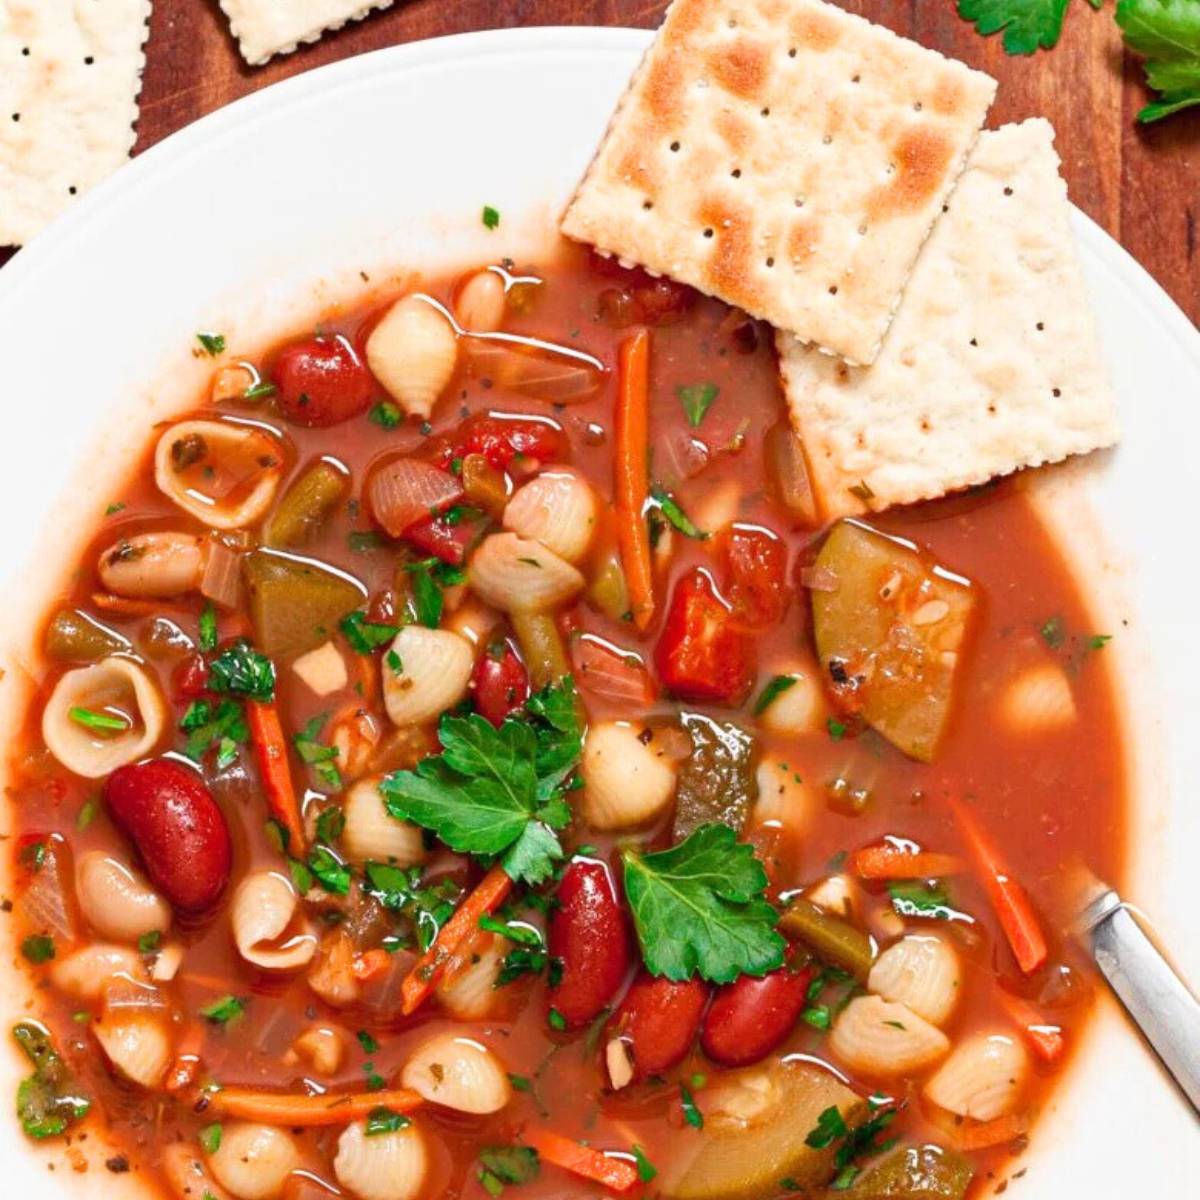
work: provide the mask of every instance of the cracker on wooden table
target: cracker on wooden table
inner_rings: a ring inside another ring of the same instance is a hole
[[[712,294],[851,362],[873,360],[919,250],[976,138],[995,92],[995,80],[820,0],[675,0],[610,124],[596,157],[563,216],[562,229],[569,236]]]
[[[1022,468],[1042,465],[1114,444],[1119,433],[1114,396],[1103,360],[1070,225],[1066,186],[1059,173],[1052,126],[1042,118],[983,132],[941,218],[921,253],[879,357],[871,367],[851,367],[823,356],[783,334],[777,335],[783,379],[794,427],[803,440],[818,497],[828,517],[866,512],[940,496]]]
[[[361,20],[374,11],[389,7],[394,0],[219,0],[244,58],[250,65],[261,65],[277,54],[294,52],[301,43],[315,42],[326,32],[340,28],[351,20]]]
[[[122,165],[132,149],[151,0],[0,0],[0,245],[23,245],[81,194]]]

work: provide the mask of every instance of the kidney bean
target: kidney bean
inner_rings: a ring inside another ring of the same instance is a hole
[[[635,978],[608,1028],[609,1040],[617,1036],[626,1042],[636,1081],[664,1072],[682,1060],[695,1039],[710,992],[708,985],[698,979],[676,982],[653,976],[643,970]]]
[[[600,1014],[621,985],[631,961],[630,933],[611,873],[605,864],[589,859],[577,859],[566,868],[556,894],[559,906],[551,918],[548,933],[548,953],[562,965],[560,979],[548,992],[548,1002],[571,1029],[582,1026]]]
[[[807,991],[813,977],[811,967],[796,971],[784,967],[761,978],[743,976],[719,989],[704,1021],[700,1043],[706,1055],[720,1065],[731,1067],[744,1066],[759,1061],[784,1041],[791,1031],[805,1006]]]
[[[491,723],[498,728],[509,714],[523,707],[530,694],[530,683],[528,673],[511,642],[506,640],[495,651],[489,646],[477,661],[470,684],[470,690],[474,698],[477,711]]]
[[[231,868],[232,844],[225,816],[196,772],[173,760],[162,758],[124,766],[113,773],[104,784],[103,799],[113,821],[136,846],[148,876],[178,912],[184,915],[201,915],[214,905],[227,884]]]

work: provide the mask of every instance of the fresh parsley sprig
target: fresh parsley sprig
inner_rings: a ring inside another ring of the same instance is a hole
[[[1161,94],[1159,98],[1142,109],[1137,116],[1140,123],[1151,123],[1200,103],[1200,4],[1193,0],[1119,0],[1116,9],[1116,19],[1128,48],[1145,59],[1144,68],[1148,86]]]

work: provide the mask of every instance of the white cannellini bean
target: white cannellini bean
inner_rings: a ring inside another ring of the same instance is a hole
[[[924,1092],[927,1098],[941,1108],[956,1115],[982,1121],[989,1121],[1011,1112],[1016,1106],[1029,1073],[1029,1056],[1023,1045],[1016,1037],[994,1032],[974,1034],[962,1041],[925,1085]]]
[[[434,306],[415,296],[406,296],[396,302],[374,328],[366,343],[366,358],[371,371],[379,382],[407,413],[427,417],[454,374],[458,353],[458,337],[447,320]]]
[[[764,757],[756,771],[756,781],[759,793],[753,809],[753,819],[756,826],[774,826],[794,837],[799,835],[809,823],[815,802],[812,792],[800,777],[794,766],[780,762],[770,757]]]
[[[819,731],[823,728],[826,710],[824,695],[813,671],[809,669],[795,668],[777,673],[795,681],[774,698],[759,717],[764,727],[781,736],[796,736]]]
[[[420,724],[436,718],[462,700],[466,693],[474,665],[474,652],[469,642],[451,631],[411,625],[402,628],[390,647],[400,661],[400,669],[394,669],[385,662],[383,676],[384,701],[389,718],[397,726]]]
[[[506,305],[506,292],[504,280],[497,271],[486,269],[472,275],[458,292],[454,307],[456,319],[463,329],[472,332],[494,332],[502,326]]]
[[[121,539],[106,548],[99,556],[97,571],[101,582],[108,591],[122,596],[164,598],[182,595],[198,588],[202,581],[205,563],[205,549],[201,539],[193,535],[174,531],[144,533]]]
[[[358,863],[373,861],[407,867],[423,862],[427,856],[422,830],[414,824],[391,816],[380,793],[378,778],[365,778],[355,783],[347,793],[342,806],[345,822],[340,845],[350,861]]]
[[[210,1196],[215,1200],[230,1200],[230,1196],[212,1177],[201,1157],[198,1147],[191,1143],[173,1142],[159,1148],[157,1162],[176,1200],[206,1200]]]
[[[223,1124],[220,1146],[208,1157],[208,1165],[220,1184],[239,1200],[272,1200],[280,1194],[289,1175],[301,1166],[301,1157],[296,1142],[289,1133],[272,1126],[255,1123]]]
[[[125,1078],[147,1089],[159,1087],[171,1060],[172,1040],[165,1024],[160,1018],[143,1015],[120,1015],[111,1012],[90,1027],[111,1065]]]
[[[457,1019],[464,1021],[477,1021],[485,1019],[494,1009],[500,997],[495,985],[505,956],[510,948],[510,943],[501,935],[486,931],[476,940],[470,960],[461,970],[444,975],[437,985],[436,994],[443,1008]]]
[[[81,1000],[94,1001],[101,999],[108,984],[117,977],[125,977],[136,982],[145,982],[146,972],[140,955],[127,946],[94,943],[85,946],[64,958],[55,960],[50,970],[51,980],[55,988]]]
[[[167,903],[150,885],[142,875],[103,851],[97,850],[84,853],[76,868],[76,890],[81,911],[88,924],[104,937],[131,942],[150,932],[165,933],[171,924],[171,910]]]
[[[609,721],[590,726],[585,739],[580,768],[584,786],[582,812],[587,825],[599,830],[631,829],[648,823],[661,814],[672,801],[676,784],[676,763],[654,739],[644,740],[646,726],[623,721]]]
[[[291,882],[277,872],[259,871],[246,876],[235,891],[230,907],[230,919],[235,943],[242,958],[256,967],[276,971],[295,970],[305,966],[313,959],[317,946],[316,936],[300,910],[299,898]]]
[[[285,458],[279,439],[261,427],[226,421],[190,420],[181,422],[167,429],[160,438],[155,450],[155,479],[160,491],[185,511],[212,528],[230,530],[252,525],[262,518],[271,504],[282,480]],[[186,471],[200,463],[212,466],[217,477],[222,475],[221,460],[230,463],[229,472],[242,484],[232,491],[243,498],[233,505],[189,485]]]
[[[472,588],[485,603],[506,612],[543,612],[555,609],[582,590],[585,580],[576,568],[538,542],[523,538],[511,531],[488,536],[473,556],[469,568],[469,581]]]
[[[166,720],[166,707],[155,683],[136,662],[116,654],[92,665],[68,671],[59,679],[43,711],[42,735],[47,748],[64,767],[85,778],[98,779],[148,754],[160,740]],[[126,714],[131,726],[123,732],[95,731],[69,715],[74,708],[102,711],[112,709]]]
[[[175,978],[182,963],[184,954],[184,946],[178,942],[171,942],[162,946],[155,956],[150,972],[151,979],[156,982],[169,982]]]
[[[348,674],[344,658],[332,641],[327,641],[320,646],[300,656],[292,664],[292,669],[309,690],[318,696],[326,696],[345,688],[348,682]]]
[[[961,971],[957,953],[947,940],[935,934],[910,934],[884,951],[875,962],[868,977],[868,988],[888,1000],[904,1004],[926,1020],[937,1026],[943,1026],[954,1010],[960,993]]]
[[[627,1086],[634,1080],[634,1066],[626,1039],[615,1037],[608,1041],[605,1048],[605,1062],[609,1083],[613,1090],[619,1090]]]
[[[297,1055],[307,1061],[318,1075],[333,1076],[340,1068],[345,1056],[345,1041],[338,1031],[327,1026],[312,1026],[299,1035],[293,1044],[292,1049]]]
[[[850,877],[844,874],[835,874],[820,881],[805,892],[805,897],[811,902],[827,912],[843,918],[856,919],[861,910],[862,902],[862,893],[857,883]]]
[[[422,1193],[429,1169],[429,1154],[422,1128],[415,1121],[400,1130],[368,1136],[362,1121],[347,1126],[339,1137],[333,1166],[338,1182],[359,1200],[414,1200]]]
[[[1064,670],[1057,663],[1043,663],[1026,669],[1008,684],[1001,696],[1000,709],[1004,723],[1015,733],[1047,733],[1067,727],[1076,720],[1076,709],[1070,682]]]
[[[477,1114],[494,1113],[505,1107],[511,1096],[511,1086],[507,1075],[494,1053],[479,1041],[452,1033],[443,1033],[432,1037],[419,1045],[406,1064],[402,1073],[402,1086],[412,1089],[431,1102],[463,1112]]]
[[[714,535],[737,520],[742,492],[742,487],[736,480],[727,479],[714,487],[709,488],[697,502],[691,505],[689,515],[698,528]]]
[[[904,1005],[887,1001],[877,995],[856,997],[835,1019],[829,1044],[834,1055],[851,1070],[881,1078],[898,1077],[931,1065],[945,1056],[951,1046],[943,1033]]]
[[[504,512],[503,526],[522,537],[537,541],[569,564],[577,564],[583,559],[592,541],[596,526],[597,507],[593,489],[579,474],[566,468],[555,467],[544,470],[518,490],[509,502]]]

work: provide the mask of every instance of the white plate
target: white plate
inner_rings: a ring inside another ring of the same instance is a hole
[[[22,696],[28,630],[125,471],[125,451],[144,445],[149,422],[193,396],[209,368],[191,356],[194,331],[217,328],[245,349],[359,284],[359,269],[378,280],[387,270],[531,250],[582,171],[648,35],[629,30],[574,28],[473,34],[387,50],[314,71],[238,102],[165,141],[119,172],[0,271],[0,356],[7,458],[0,480],[7,636],[0,720]],[[1120,451],[1056,476],[1053,509],[1070,529],[1072,546],[1095,585],[1097,619],[1117,634],[1110,651],[1121,660],[1139,788],[1130,892],[1149,910],[1185,968],[1200,980],[1200,939],[1194,858],[1200,839],[1200,739],[1187,727],[1200,713],[1200,631],[1193,509],[1200,476],[1200,336],[1149,277],[1097,227],[1079,216],[1077,229],[1105,346],[1119,390],[1126,436]],[[1182,1196],[1200,1175],[1200,1144],[1195,1123],[1138,1041],[1109,1007],[1035,1136],[1018,1193],[1025,1198]],[[7,1116],[0,1119],[5,1195],[57,1196],[65,1168],[50,1176]],[[0,987],[0,1016],[6,1024],[28,999],[24,978],[12,973]],[[105,1199],[138,1193],[136,1177],[107,1175],[100,1169]],[[19,1065],[6,1049],[0,1059],[0,1096],[8,1096]],[[485,202],[503,213],[500,230],[488,234],[479,220]],[[1082,491],[1092,492],[1092,519],[1078,505]]]

